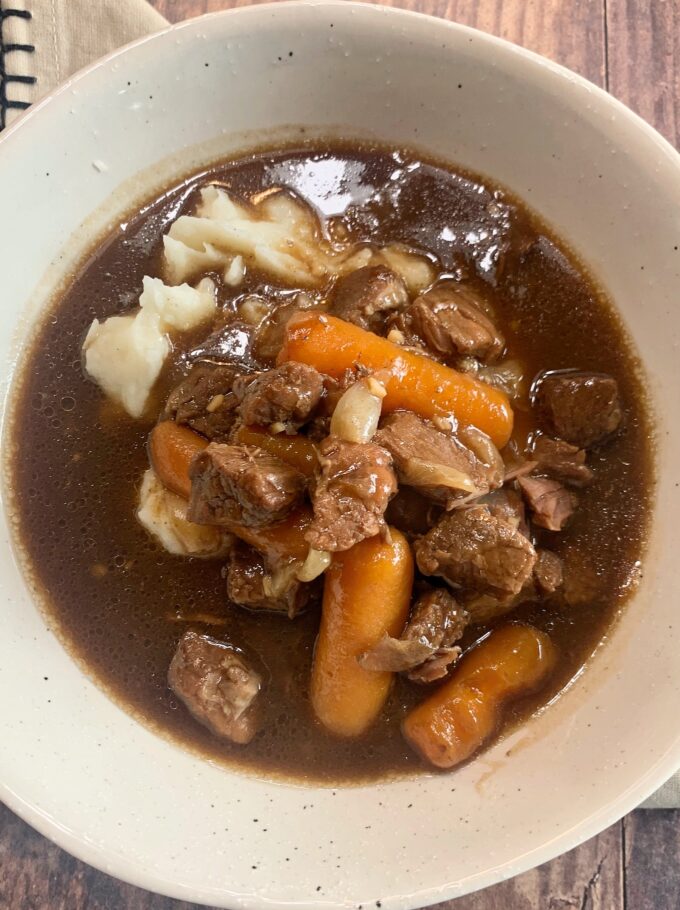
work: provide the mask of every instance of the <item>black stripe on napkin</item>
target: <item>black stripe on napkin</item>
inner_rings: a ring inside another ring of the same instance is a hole
[[[32,18],[31,11],[3,7],[2,0],[0,0],[0,130],[4,129],[6,118],[6,110],[11,109],[25,109],[30,105],[26,102],[13,100],[8,97],[7,86],[13,83],[32,84],[36,83],[36,78],[32,76],[23,76],[12,74],[11,69],[11,55],[17,53],[33,53],[36,49],[32,44],[5,43],[3,33],[3,24],[5,20],[14,17],[28,20]]]

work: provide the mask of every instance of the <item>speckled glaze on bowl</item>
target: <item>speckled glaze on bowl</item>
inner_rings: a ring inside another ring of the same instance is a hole
[[[338,790],[268,782],[231,773],[173,745],[126,714],[89,680],[45,623],[11,546],[10,520],[4,513],[0,530],[0,718],[0,797],[21,816],[75,855],[130,882],[177,897],[227,907],[263,908],[416,907],[480,888],[556,856],[601,830],[634,806],[680,765],[680,672],[677,603],[680,592],[678,513],[680,494],[672,467],[680,455],[678,408],[680,315],[680,157],[653,130],[607,95],[570,72],[497,39],[435,19],[345,2],[261,5],[191,21],[131,46],[80,74],[32,111],[0,141],[0,273],[2,280],[1,378],[6,391],[18,350],[50,293],[91,237],[166,178],[252,142],[290,135],[289,124],[420,147],[495,177],[533,205],[582,255],[611,292],[639,348],[659,416],[659,500],[642,584],[611,639],[556,704],[458,773]]]

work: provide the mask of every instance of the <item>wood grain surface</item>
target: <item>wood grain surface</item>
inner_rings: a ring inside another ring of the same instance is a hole
[[[560,62],[607,89],[660,130],[676,146],[680,145],[680,0],[396,0],[390,4],[455,20],[503,37]],[[542,867],[478,893],[438,905],[440,910],[680,910],[680,810],[638,810],[587,843]],[[193,910],[193,905],[164,898],[122,883],[70,857],[0,806],[0,910]],[[244,4],[246,0],[152,0],[154,6],[172,21]]]

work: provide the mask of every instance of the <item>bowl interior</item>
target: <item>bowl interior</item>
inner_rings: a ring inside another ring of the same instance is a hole
[[[303,3],[247,8],[190,22],[116,54],[71,82],[0,141],[0,265],[5,328],[0,339],[3,387],[6,391],[18,352],[37,315],[91,237],[172,176],[258,142],[314,133],[344,135],[412,145],[495,178],[532,205],[585,260],[615,300],[643,360],[658,421],[658,487],[655,517],[642,582],[609,642],[556,704],[458,773],[342,790],[287,785],[238,776],[173,746],[129,717],[81,673],[38,611],[11,547],[10,518],[2,514],[0,560],[0,688],[6,744],[0,755],[0,793],[9,805],[68,849],[97,866],[146,887],[219,906],[320,907],[414,907],[469,891],[548,859],[600,830],[641,800],[680,763],[678,629],[674,605],[680,590],[676,513],[680,496],[670,465],[680,452],[680,431],[669,410],[669,391],[678,387],[680,264],[680,159],[658,135],[613,100],[574,75],[496,39],[440,21],[352,3]]]

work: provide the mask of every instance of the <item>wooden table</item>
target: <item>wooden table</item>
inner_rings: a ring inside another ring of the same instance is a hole
[[[509,39],[568,66],[614,94],[649,121],[677,146],[680,141],[680,0],[405,0],[391,3],[458,21]],[[440,910],[486,910],[678,910],[680,906],[680,811],[637,811],[569,854],[517,878],[460,900],[439,905]],[[194,905],[166,899],[121,883],[77,861],[33,831],[4,808],[0,807],[0,910],[189,910]],[[172,21],[245,3],[237,0],[152,0],[154,6]]]

